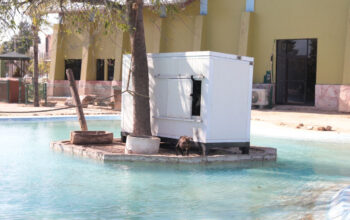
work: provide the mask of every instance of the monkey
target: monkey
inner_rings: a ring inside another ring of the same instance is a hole
[[[176,152],[177,157],[178,156],[178,152],[180,151],[182,155],[183,156],[184,156],[184,152],[187,156],[189,155],[189,151],[191,147],[191,142],[194,140],[190,137],[186,136],[181,136],[179,139],[177,144],[175,148]]]

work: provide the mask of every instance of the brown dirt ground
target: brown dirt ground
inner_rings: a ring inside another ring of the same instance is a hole
[[[44,112],[36,113],[3,113],[6,112],[10,112],[17,111],[19,112],[47,110],[58,108],[66,107],[63,102],[59,102],[53,107],[46,107],[42,106],[38,107],[33,107],[33,105],[32,104],[24,105],[26,104],[4,103],[0,102],[0,116],[46,116],[69,115],[74,115],[77,113],[76,112],[75,108],[66,109],[57,111]],[[121,112],[114,110],[109,106],[99,106],[89,105],[88,108],[84,108],[83,110],[86,115],[110,114],[117,114]]]
[[[332,132],[350,133],[350,114],[334,112],[326,112],[313,109],[302,109],[298,108],[296,109],[291,109],[283,110],[285,109],[262,110],[252,110],[251,119],[254,121],[261,121],[269,123],[280,126],[293,128],[298,129],[316,130],[320,127],[332,126]],[[304,125],[299,128],[296,127],[301,123]]]

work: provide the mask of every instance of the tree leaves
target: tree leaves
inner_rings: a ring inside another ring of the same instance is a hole
[[[20,22],[17,28],[18,30],[18,34],[14,35],[9,41],[5,41],[2,45],[3,51],[1,52],[6,53],[11,52],[15,50],[20,53],[25,54],[33,44],[32,40],[33,38],[31,27],[31,25],[27,22]],[[16,43],[16,47],[15,49],[15,45]]]

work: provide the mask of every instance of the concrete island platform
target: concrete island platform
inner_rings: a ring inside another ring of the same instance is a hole
[[[253,161],[275,161],[277,157],[277,150],[273,148],[259,147],[250,147],[250,154],[242,154],[237,150],[216,150],[205,156],[203,156],[196,152],[191,152],[189,156],[176,156],[174,148],[165,148],[161,146],[158,154],[151,155],[135,154],[125,154],[124,152],[125,144],[119,139],[114,139],[113,144],[103,145],[76,145],[72,144],[68,141],[57,141],[50,144],[51,148],[56,151],[82,157],[103,161],[133,161],[152,162],[175,163],[185,163],[189,164],[202,163],[236,162]]]

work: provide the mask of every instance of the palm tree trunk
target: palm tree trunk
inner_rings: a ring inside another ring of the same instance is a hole
[[[133,62],[131,67],[132,81],[133,86],[135,94],[133,98],[133,105],[134,109],[133,120],[134,121],[133,128],[133,135],[138,136],[151,136],[150,116],[149,89],[149,84],[148,67],[147,60],[145,39],[143,19],[143,0],[127,0],[127,11],[128,23],[132,53],[132,58]]]
[[[34,105],[35,107],[39,107],[39,90],[38,77],[39,73],[38,64],[38,42],[39,44],[38,28],[34,25],[32,26],[33,32],[33,40],[34,58],[34,70],[33,77],[34,95]]]

